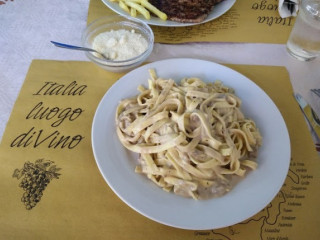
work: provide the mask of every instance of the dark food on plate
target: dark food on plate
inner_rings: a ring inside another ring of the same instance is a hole
[[[185,23],[198,23],[204,21],[207,17],[215,5],[219,3],[224,0],[149,0],[149,2],[161,11],[167,14],[169,20]]]

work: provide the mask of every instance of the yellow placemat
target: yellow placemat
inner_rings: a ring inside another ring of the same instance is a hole
[[[99,172],[92,153],[90,136],[92,119],[97,105],[107,90],[122,74],[109,73],[88,62],[65,62],[36,60],[32,63],[14,107],[1,142],[0,151],[0,239],[130,239],[134,240],[149,239],[179,239],[183,240],[232,239],[240,240],[255,239],[318,239],[320,235],[319,199],[320,195],[319,187],[320,163],[303,117],[292,96],[292,90],[286,69],[282,67],[261,66],[227,65],[253,80],[270,95],[281,111],[287,124],[291,138],[292,156],[290,170],[284,186],[274,200],[258,214],[245,222],[224,229],[203,231],[194,231],[177,229],[154,222],[134,211],[119,199],[106,184]]]
[[[278,12],[278,0],[238,0],[230,10],[219,18],[204,24],[186,27],[164,27],[152,26],[155,37],[155,42],[164,43],[208,42],[238,42],[261,43],[273,43],[284,44],[287,40],[295,20],[294,18],[290,18],[282,19]],[[98,18],[103,16],[117,14],[111,10],[100,0],[90,0],[87,22],[89,23]]]

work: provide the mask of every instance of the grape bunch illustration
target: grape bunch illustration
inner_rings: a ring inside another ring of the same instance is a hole
[[[26,161],[22,169],[15,169],[13,175],[14,178],[21,179],[19,186],[24,190],[23,196],[22,196],[21,200],[24,204],[27,210],[30,210],[36,206],[40,201],[44,191],[52,179],[59,179],[60,173],[58,173],[61,169],[56,166],[53,161],[41,159],[37,159],[34,164],[28,161]]]

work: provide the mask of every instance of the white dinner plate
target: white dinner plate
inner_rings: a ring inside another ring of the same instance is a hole
[[[239,73],[227,67],[208,61],[192,59],[169,59],[148,64],[133,70],[118,80],[107,92],[102,99],[95,113],[92,128],[92,143],[94,154],[99,170],[110,187],[125,203],[141,214],[160,223],[178,228],[198,230],[215,229],[233,225],[249,218],[257,213],[270,203],[279,191],[287,175],[290,159],[290,140],[284,119],[276,106],[266,93],[253,82]],[[115,112],[119,101],[125,98],[132,97],[138,94],[137,88],[141,83],[147,87],[148,72],[151,68],[155,69],[159,77],[179,80],[185,77],[198,77],[207,82],[221,80],[224,84],[233,88],[238,96],[242,99],[242,110],[245,116],[254,120],[261,132],[263,139],[263,144],[258,153],[258,168],[250,173],[228,193],[222,197],[205,200],[195,200],[175,195],[164,191],[143,175],[137,174],[134,170],[137,163],[137,156],[124,148],[117,137],[115,123]]]
[[[156,17],[152,16],[150,20],[145,19],[141,14],[136,17],[150,25],[162,26],[171,27],[179,27],[195,25],[204,23],[215,19],[219,17],[225,13],[233,6],[236,1],[237,0],[224,0],[215,6],[211,12],[205,20],[199,23],[182,23],[166,20],[168,21],[164,21]],[[121,7],[120,9],[118,2],[112,2],[109,0],[102,0],[102,2],[112,10],[117,13],[123,16],[127,17],[131,17],[129,13],[125,12]]]

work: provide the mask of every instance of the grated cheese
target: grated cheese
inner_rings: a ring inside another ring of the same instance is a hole
[[[141,54],[146,50],[148,46],[148,42],[142,35],[135,32],[135,30],[130,30],[121,29],[119,30],[113,30],[106,32],[101,33],[95,37],[92,44],[92,48],[104,54],[112,60],[120,61],[121,60],[127,60],[135,57]]]

